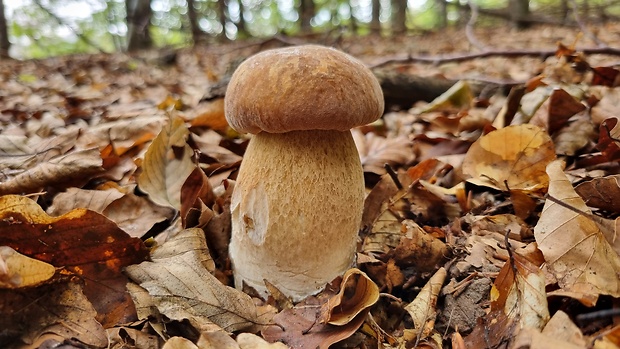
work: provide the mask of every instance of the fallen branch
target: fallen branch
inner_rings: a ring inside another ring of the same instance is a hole
[[[392,64],[413,63],[427,63],[436,65],[451,62],[459,62],[471,60],[479,58],[502,57],[538,57],[541,59],[545,59],[556,54],[556,50],[490,50],[483,52],[472,53],[438,56],[414,56],[409,54],[394,56],[385,59],[378,63],[371,65],[370,68],[377,68]],[[577,48],[576,51],[589,55],[594,54],[620,55],[620,49],[611,47],[598,47],[594,48]]]

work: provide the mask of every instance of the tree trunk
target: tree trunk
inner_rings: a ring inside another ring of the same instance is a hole
[[[438,8],[438,27],[442,29],[447,27],[448,23],[448,6],[447,0],[436,0],[436,1]]]
[[[188,16],[190,27],[193,43],[196,44],[200,43],[204,38],[203,32],[200,28],[198,22],[198,16],[197,14],[194,0],[187,0],[187,6]]]
[[[220,24],[222,27],[222,31],[219,37],[220,41],[227,41],[228,39],[226,35],[226,30],[227,18],[226,14],[228,9],[228,4],[226,0],[218,0],[217,3],[217,12]]]
[[[407,0],[392,0],[392,23],[393,33],[396,34],[404,33],[406,30],[407,3]]]
[[[372,16],[370,26],[371,32],[374,33],[378,34],[381,32],[380,13],[380,0],[373,0],[371,1],[372,11]]]
[[[526,20],[528,17],[530,12],[529,9],[529,0],[509,0],[509,12],[511,15],[511,21],[514,27],[518,29],[522,29],[526,28],[530,23]]]
[[[245,7],[242,0],[238,0],[239,6],[239,19],[237,25],[238,33],[238,37],[243,38],[247,38],[249,35],[247,29],[246,22],[244,17]]]
[[[313,0],[300,0],[299,15],[301,23],[301,29],[300,27],[302,33],[310,33],[312,29],[311,24],[311,20],[315,14],[315,6]]]
[[[129,52],[144,49],[152,48],[152,41],[150,33],[150,23],[152,15],[151,4],[151,0],[126,0],[127,19],[128,31],[128,41],[127,48]]]
[[[10,42],[8,38],[8,26],[5,13],[5,9],[3,0],[0,0],[0,58],[8,58],[9,56]]]

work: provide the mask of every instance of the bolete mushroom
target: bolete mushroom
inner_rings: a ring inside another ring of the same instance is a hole
[[[312,45],[264,51],[249,58],[236,69],[228,85],[225,101],[225,116],[231,127],[239,132],[255,134],[248,144],[238,175],[231,201],[232,233],[229,252],[234,272],[235,285],[239,288],[245,283],[266,297],[265,279],[295,301],[317,293],[328,283],[353,265],[364,200],[364,179],[359,156],[349,129],[373,122],[382,115],[384,107],[383,95],[379,84],[372,72],[356,59],[335,49]]]

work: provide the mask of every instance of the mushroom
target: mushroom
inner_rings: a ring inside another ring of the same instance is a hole
[[[253,288],[262,296],[268,295],[264,280],[268,281],[293,300],[298,301],[321,291],[326,285],[353,265],[364,200],[364,179],[360,160],[350,129],[373,122],[382,115],[384,107],[383,95],[379,84],[372,72],[356,59],[335,49],[313,45],[306,45],[265,51],[249,58],[238,67],[230,80],[225,97],[225,116],[231,127],[239,132],[254,134],[245,152],[231,200],[232,232],[229,248],[236,288],[241,288],[244,283]]]

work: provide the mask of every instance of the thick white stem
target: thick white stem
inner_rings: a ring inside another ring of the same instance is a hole
[[[296,301],[318,292],[329,282],[346,271],[353,264],[364,199],[364,179],[358,153],[349,131],[295,131],[279,134],[259,133],[251,140],[244,156],[232,198],[232,237],[229,250],[234,270],[236,287],[241,287],[244,282],[266,297],[267,293],[263,280],[267,280]]]

